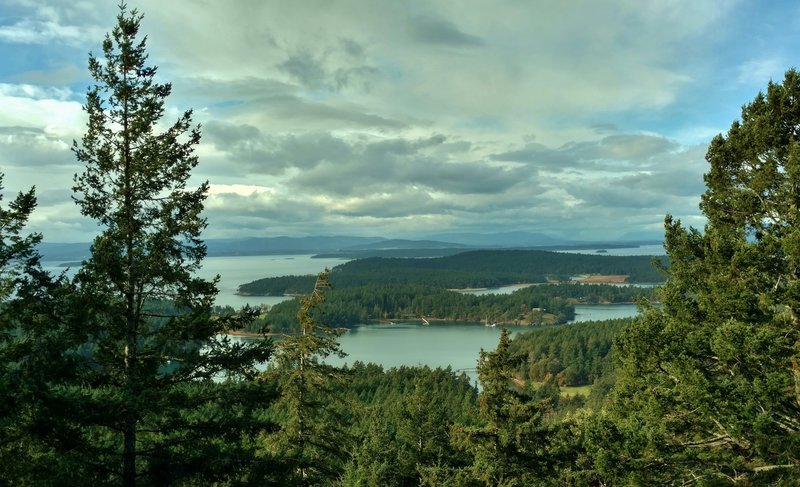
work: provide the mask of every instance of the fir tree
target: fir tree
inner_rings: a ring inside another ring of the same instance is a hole
[[[543,484],[546,478],[554,472],[555,461],[548,453],[550,429],[545,422],[545,416],[550,408],[546,401],[535,401],[516,390],[512,383],[515,364],[510,352],[510,333],[503,328],[496,350],[489,352],[481,351],[477,369],[483,389],[479,396],[479,418],[484,424],[478,427],[454,426],[452,433],[454,445],[472,457],[472,464],[465,469],[453,470],[448,473],[434,469],[423,471],[423,480],[426,485],[438,485],[444,483],[451,485],[522,486]]]
[[[734,122],[725,136],[719,135],[711,142],[706,158],[710,165],[700,206],[708,220],[702,233],[667,216],[665,245],[670,262],[669,277],[660,294],[662,309],[652,308],[626,330],[620,342],[621,370],[617,404],[622,431],[628,435],[628,449],[637,451],[625,465],[631,473],[622,473],[642,483],[687,482],[737,484],[791,483],[800,474],[800,215],[800,73],[790,69],[781,84],[773,83],[742,109],[742,120]]]
[[[275,409],[282,412],[285,418],[280,431],[267,437],[268,444],[267,448],[280,458],[286,458],[294,472],[292,478],[284,480],[287,484],[302,485],[315,485],[337,478],[344,465],[344,461],[348,452],[346,431],[337,409],[341,406],[334,388],[341,379],[341,370],[324,363],[324,359],[332,355],[343,357],[337,339],[345,330],[329,327],[324,321],[322,307],[325,300],[325,292],[330,286],[327,269],[318,275],[312,292],[301,301],[297,317],[300,331],[296,334],[283,336],[276,346],[275,360],[276,368],[265,375],[268,379],[277,376],[280,392],[280,398],[275,405]]]
[[[160,131],[171,84],[156,82],[157,67],[147,65],[146,38],[139,38],[141,15],[121,4],[116,26],[103,42],[101,57],[89,56],[89,71],[96,84],[89,89],[84,107],[88,117],[87,130],[80,143],[74,142],[73,151],[86,170],[75,177],[75,200],[84,215],[96,220],[102,231],[93,242],[90,256],[75,277],[76,297],[82,312],[73,315],[73,331],[83,342],[84,361],[73,386],[64,390],[64,401],[72,405],[82,436],[92,438],[73,451],[95,470],[95,483],[109,482],[132,486],[138,482],[167,484],[182,478],[212,479],[225,474],[229,461],[224,443],[200,439],[239,432],[217,409],[222,404],[235,411],[249,408],[237,400],[237,386],[247,387],[246,382],[219,384],[214,381],[255,378],[253,364],[269,357],[270,341],[251,346],[231,343],[224,333],[254,318],[250,310],[227,317],[214,317],[211,312],[217,291],[216,282],[195,277],[207,250],[199,237],[207,222],[201,215],[209,183],[190,189],[187,182],[198,161],[193,151],[201,139],[199,129],[192,126],[192,111],[187,111]],[[241,450],[230,455],[245,455]]]
[[[9,485],[24,482],[39,465],[30,465],[31,461],[21,463],[18,459],[43,453],[31,438],[28,429],[37,408],[34,398],[35,385],[30,383],[28,372],[32,369],[25,364],[37,360],[36,355],[41,352],[29,311],[29,303],[26,298],[45,276],[39,266],[39,257],[35,249],[42,236],[38,234],[25,235],[24,230],[30,216],[36,205],[34,188],[27,192],[21,193],[4,208],[0,208],[0,392],[0,475],[0,484]],[[0,192],[3,188],[3,175],[0,173]]]

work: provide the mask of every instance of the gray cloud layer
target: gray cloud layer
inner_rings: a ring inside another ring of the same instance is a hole
[[[429,232],[531,230],[578,238],[613,238],[628,231],[657,230],[667,211],[699,223],[697,206],[705,167],[699,133],[713,133],[718,122],[685,122],[679,117],[695,109],[687,94],[704,86],[708,63],[726,38],[720,32],[735,12],[736,2],[708,3],[685,0],[663,5],[621,0],[611,2],[394,2],[389,0],[328,2],[208,2],[139,0],[133,3],[145,13],[142,29],[149,37],[151,61],[160,66],[159,76],[174,83],[167,114],[170,119],[191,106],[204,132],[196,181],[210,180],[213,190],[208,202],[209,236],[341,233],[413,236]],[[111,29],[115,14],[114,2],[89,9],[83,2],[51,1],[46,6],[24,1],[0,0],[14,15],[0,29],[0,49],[7,54],[24,45],[27,57],[0,74],[0,167],[17,188],[36,183],[41,189],[41,209],[35,229],[59,228],[62,237],[79,241],[89,225],[83,224],[68,199],[72,174],[79,171],[68,147],[83,132],[82,90],[88,83],[84,59],[72,63],[73,49],[99,51],[102,33]],[[771,63],[747,56],[746,61],[761,78]],[[36,176],[47,170],[47,181]]]

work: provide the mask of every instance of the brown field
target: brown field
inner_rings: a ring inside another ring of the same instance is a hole
[[[621,284],[626,283],[629,276],[627,275],[600,275],[595,274],[591,275],[584,275],[579,279],[575,282],[582,283],[607,284]]]

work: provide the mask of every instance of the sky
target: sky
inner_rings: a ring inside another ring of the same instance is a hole
[[[129,0],[128,7],[144,14],[141,26],[159,81],[172,83],[165,124],[191,108],[203,134],[191,183],[209,182],[206,238],[337,235],[419,238],[436,233],[529,231],[578,241],[660,236],[667,213],[699,228],[704,222],[697,204],[704,189],[705,154],[710,138],[725,131],[757,93],[797,64],[800,41],[800,4],[790,1],[666,0],[662,1],[414,0]],[[5,175],[5,200],[35,184],[40,203],[28,226],[51,242],[90,241],[102,228],[80,214],[72,198],[73,175],[83,170],[69,148],[87,129],[82,105],[92,81],[87,71],[88,52],[100,53],[103,39],[116,23],[117,3],[109,0],[0,0],[0,169]]]

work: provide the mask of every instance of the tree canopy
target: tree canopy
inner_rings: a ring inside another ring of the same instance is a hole
[[[681,479],[696,481],[769,482],[798,477],[800,467],[800,282],[800,73],[790,69],[781,83],[773,83],[742,109],[742,119],[733,123],[727,134],[713,138],[706,157],[711,167],[705,177],[707,188],[700,201],[707,223],[702,231],[685,227],[668,215],[666,219],[666,249],[671,265],[668,280],[660,292],[662,308],[651,308],[626,331],[619,344],[624,373],[620,382],[618,406],[627,417],[626,424],[648,424],[633,434],[643,446],[632,470],[649,469],[648,482]]]

